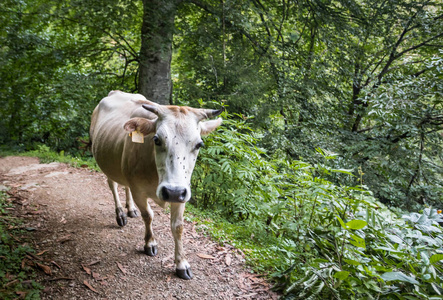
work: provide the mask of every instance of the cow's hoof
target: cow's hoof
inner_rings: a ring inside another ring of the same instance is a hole
[[[176,273],[178,277],[182,279],[189,280],[193,278],[193,275],[190,267],[187,268],[182,270],[183,269],[176,269]]]
[[[133,218],[135,218],[139,216],[138,213],[138,211],[136,210],[132,210],[134,211],[128,211],[128,217]]]
[[[150,246],[146,246],[145,244],[144,250],[145,254],[149,256],[156,256],[158,253],[158,249],[157,245]]]
[[[125,213],[122,208],[116,208],[116,220],[119,226],[123,227],[123,226],[127,225],[127,217]]]

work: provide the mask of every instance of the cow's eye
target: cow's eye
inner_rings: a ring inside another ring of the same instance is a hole
[[[156,134],[153,138],[153,140],[155,144],[155,145],[160,146],[161,144],[161,142],[158,136]]]
[[[202,140],[201,142],[200,142],[197,144],[195,149],[197,150],[205,146]]]

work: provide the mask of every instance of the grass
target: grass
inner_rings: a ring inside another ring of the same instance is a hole
[[[245,255],[245,262],[254,272],[265,275],[271,280],[271,274],[278,271],[282,271],[289,266],[292,262],[286,260],[286,256],[281,251],[282,240],[270,234],[265,230],[247,223],[232,223],[212,211],[204,211],[192,205],[188,204],[186,208],[185,220],[198,223],[197,229],[204,233],[223,246],[227,244],[231,245],[237,249],[240,249]],[[276,266],[280,266],[279,270],[276,269]]]
[[[17,152],[6,149],[0,149],[0,156],[12,156],[10,155],[19,156],[27,156],[40,158],[39,159],[41,163],[45,163],[56,162],[65,163],[73,167],[80,168],[88,168],[96,171],[100,171],[100,170],[93,157],[77,157],[66,154],[62,151],[58,153],[53,151],[45,145],[39,145],[36,150],[27,151],[23,152]]]
[[[34,280],[35,276],[35,271],[26,264],[26,257],[28,252],[35,252],[28,244],[27,240],[29,237],[29,232],[24,231],[21,226],[23,221],[10,213],[14,208],[6,193],[0,191],[0,285],[0,299],[40,299],[40,292],[43,287]]]

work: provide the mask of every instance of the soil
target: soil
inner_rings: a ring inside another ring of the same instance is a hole
[[[101,173],[85,169],[74,168],[61,163],[40,164],[37,158],[8,156],[0,159],[0,189],[7,189],[15,204],[15,212],[25,219],[24,228],[32,232],[32,245],[36,251],[32,256],[32,265],[38,269],[37,281],[43,285],[42,299],[277,299],[278,295],[270,290],[271,285],[258,275],[251,272],[244,264],[244,254],[230,245],[220,245],[206,237],[201,231],[197,231],[198,223],[185,222],[184,245],[194,276],[192,280],[182,280],[176,276],[173,258],[174,247],[168,211],[157,206],[151,202],[154,214],[153,228],[157,238],[159,253],[154,257],[146,256],[143,251],[144,240],[144,225],[141,218],[129,219],[126,227],[118,227],[115,218],[115,209],[111,192],[107,185],[106,177]],[[120,190],[121,198],[124,201],[124,191]]]

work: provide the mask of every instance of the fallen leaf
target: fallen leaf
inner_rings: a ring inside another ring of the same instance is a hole
[[[52,274],[51,268],[50,267],[43,264],[41,264],[37,262],[34,263],[39,267],[39,268],[43,270],[45,274],[50,275]]]
[[[63,236],[57,239],[57,242],[63,243],[71,240],[71,234],[67,234],[69,235]]]
[[[89,289],[98,294],[100,293],[92,287],[85,279],[83,283],[84,283]]]
[[[127,270],[126,272],[125,268],[118,262],[117,261],[117,265],[119,269],[120,269],[123,274],[126,274]]]
[[[51,261],[51,263],[55,265],[58,269],[61,269],[61,266],[56,263],[55,261]]]
[[[206,254],[197,253],[197,256],[201,257],[199,258],[208,259],[216,259],[216,258],[210,255]]]
[[[100,263],[101,260],[97,260],[92,262],[88,264],[86,265],[89,266],[90,266]]]
[[[229,253],[227,253],[225,258],[225,262],[227,266],[230,266],[232,261],[231,256]]]
[[[14,280],[13,280],[3,285],[3,287],[6,287],[14,284],[20,281],[18,280],[20,279],[16,279]]]
[[[27,293],[28,292],[20,291],[16,291],[16,294],[20,296],[19,297],[20,299],[24,299]]]
[[[100,278],[100,275],[98,273],[92,272],[92,276],[95,280],[96,279]]]
[[[43,254],[49,250],[45,250],[43,251],[38,253],[35,255],[39,256]]]
[[[106,276],[104,277],[97,278],[98,281],[103,281],[108,279],[111,277]]]
[[[26,264],[27,259],[26,258],[22,260],[21,265],[21,269],[25,269],[24,268]]]
[[[257,295],[257,293],[251,293],[249,294],[240,296],[243,298],[249,298]]]
[[[90,275],[91,275],[91,270],[83,265],[82,266],[82,267],[87,274]]]
[[[32,260],[33,257],[35,259],[41,261],[44,259],[42,258],[37,256],[30,252],[26,252],[29,258]]]
[[[58,278],[53,278],[48,280],[48,281],[52,281],[67,280],[74,280],[74,278],[66,277],[60,277]]]

